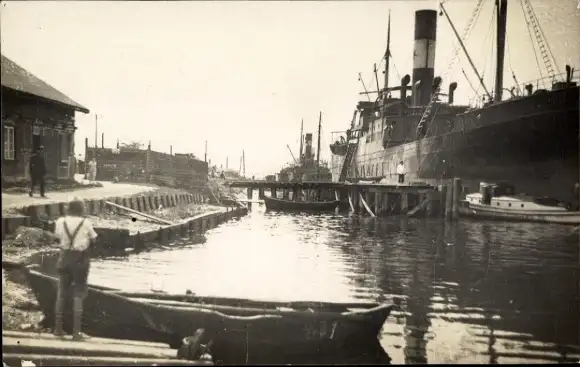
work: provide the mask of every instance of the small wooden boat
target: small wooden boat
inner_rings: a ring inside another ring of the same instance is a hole
[[[466,195],[466,199],[460,203],[459,213],[463,216],[505,220],[567,224],[579,225],[580,221],[580,212],[568,210],[564,204],[554,199],[542,197],[539,198],[523,194],[516,194],[513,185],[505,183],[493,184],[480,183],[480,192]]]
[[[345,304],[318,302],[276,302],[247,300],[228,298],[202,297],[191,295],[172,295],[153,293],[129,293],[103,287],[91,286],[84,304],[83,329],[87,334],[95,336],[167,343],[173,348],[178,348],[183,338],[191,335],[198,329],[204,329],[204,341],[212,341],[212,354],[216,359],[216,350],[238,350],[242,348],[247,354],[256,353],[294,350],[301,353],[316,353],[327,348],[335,349],[345,345],[376,342],[378,334],[394,305],[366,303]],[[55,300],[58,278],[32,270],[27,270],[29,283],[45,315],[44,327],[51,328],[53,324]],[[65,313],[65,330],[70,331],[70,308]]]
[[[288,211],[332,211],[339,205],[339,201],[323,201],[319,202],[309,201],[296,201],[281,199],[276,198],[264,197],[264,202],[267,210]]]

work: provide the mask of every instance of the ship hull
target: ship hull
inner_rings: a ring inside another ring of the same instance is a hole
[[[471,191],[476,190],[480,180],[509,180],[517,186],[518,190],[534,195],[549,195],[562,200],[571,200],[573,195],[573,184],[579,180],[579,142],[578,88],[574,87],[514,101],[507,101],[491,108],[484,108],[456,116],[453,120],[450,132],[385,149],[379,141],[366,142],[362,138],[346,179],[367,179],[371,177],[383,177],[394,180],[396,165],[403,160],[407,171],[407,179],[431,182],[454,177],[462,178]],[[333,176],[337,176],[344,157],[333,156]]]

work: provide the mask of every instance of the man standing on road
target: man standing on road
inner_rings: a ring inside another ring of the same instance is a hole
[[[38,183],[40,187],[40,193],[41,197],[45,197],[44,177],[46,173],[46,168],[44,158],[42,154],[43,152],[43,146],[40,146],[30,159],[29,166],[30,173],[31,179],[31,185],[29,195],[31,198],[33,195],[35,185]]]

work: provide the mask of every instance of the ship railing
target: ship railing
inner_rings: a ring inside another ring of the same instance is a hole
[[[548,76],[540,78],[527,81],[523,83],[516,85],[513,91],[516,96],[522,96],[526,94],[525,86],[529,84],[533,86],[535,90],[542,89],[551,90],[553,84],[558,81],[565,82],[566,80],[566,72],[561,72],[563,73],[556,74],[552,77]],[[580,83],[580,70],[574,70],[572,76],[572,82]]]

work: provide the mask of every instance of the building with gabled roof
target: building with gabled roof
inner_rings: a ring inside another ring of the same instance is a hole
[[[5,56],[1,54],[1,85],[2,159],[1,163],[3,183],[15,182],[29,179],[28,165],[31,154],[40,146],[44,146],[44,151],[48,180],[73,179],[75,171],[74,142],[75,129],[75,112],[89,113],[88,109],[65,95],[47,83],[23,68]]]

